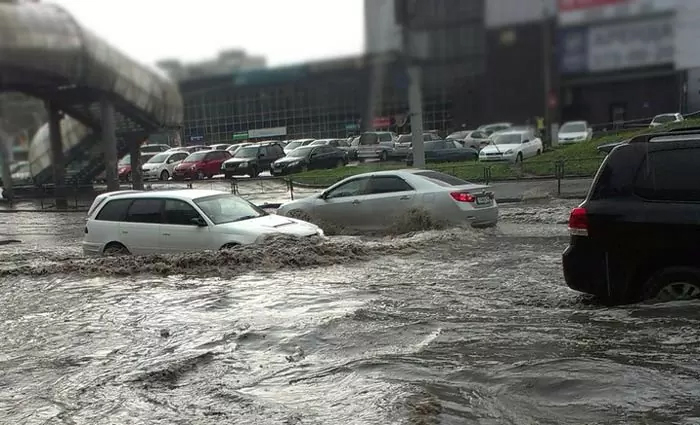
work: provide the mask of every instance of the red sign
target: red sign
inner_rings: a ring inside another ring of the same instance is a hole
[[[559,11],[564,12],[585,9],[609,5],[625,3],[629,0],[559,0]]]
[[[373,121],[373,128],[383,128],[388,127],[391,125],[391,121],[390,117],[376,117]]]

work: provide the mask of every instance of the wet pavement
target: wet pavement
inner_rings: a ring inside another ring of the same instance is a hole
[[[432,230],[388,237],[332,237],[323,243],[277,241],[268,246],[228,252],[142,258],[86,259],[79,254],[84,213],[0,214],[1,237],[22,239],[22,244],[0,246],[0,318],[4,326],[0,343],[0,424],[381,424],[700,424],[700,363],[697,356],[700,339],[698,302],[606,308],[564,287],[559,256],[567,243],[565,220],[575,201],[544,201],[502,207],[498,228]]]

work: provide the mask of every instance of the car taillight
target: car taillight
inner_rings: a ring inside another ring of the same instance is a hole
[[[586,208],[578,207],[571,210],[568,226],[569,234],[577,236],[588,236],[588,220]]]
[[[469,193],[465,192],[451,192],[450,194],[453,199],[459,202],[473,202],[475,201],[475,197]]]

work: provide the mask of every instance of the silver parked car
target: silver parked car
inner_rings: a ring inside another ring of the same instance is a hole
[[[173,169],[190,154],[184,151],[173,151],[171,152],[163,152],[155,155],[142,165],[142,175],[144,180],[162,180],[167,181],[173,173]]]
[[[435,171],[416,169],[404,169],[360,174],[344,179],[317,195],[283,204],[278,210],[278,214],[307,218],[352,229],[363,230],[385,229],[395,223],[397,219],[416,209],[424,210],[433,218],[451,224],[470,224],[474,226],[494,226],[498,221],[498,207],[493,195],[488,186],[471,183],[449,175]]]

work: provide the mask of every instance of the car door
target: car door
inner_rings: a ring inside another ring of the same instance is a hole
[[[259,169],[260,171],[264,171],[269,169],[271,164],[270,155],[271,151],[269,146],[260,146],[258,151],[257,158]]]
[[[381,175],[379,176],[372,176],[369,180],[365,195],[361,199],[363,211],[368,212],[362,226],[371,229],[378,229],[387,227],[405,217],[414,204],[416,190],[403,179],[396,175]]]
[[[159,244],[160,238],[160,229],[162,218],[162,208],[163,204],[162,199],[152,198],[136,198],[129,207],[124,221],[120,223],[119,227],[120,239],[132,254],[140,255],[157,253],[162,251]]]
[[[170,175],[172,175],[174,168],[188,156],[189,155],[185,152],[176,152],[169,157],[166,164],[166,167]]]
[[[344,182],[326,191],[321,197],[316,200],[313,211],[315,216],[326,222],[356,228],[367,219],[371,212],[367,211],[363,203],[365,190],[370,177],[358,177]]]
[[[168,252],[198,251],[213,250],[218,249],[211,236],[209,226],[200,226],[193,222],[193,219],[205,219],[190,204],[184,201],[175,199],[165,199],[164,202],[162,223],[160,227],[160,246],[163,251]]]

